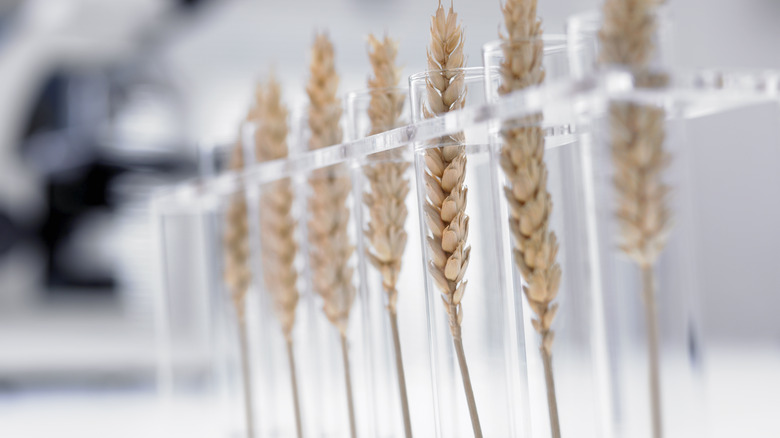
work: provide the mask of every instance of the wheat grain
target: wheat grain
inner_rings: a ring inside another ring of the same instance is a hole
[[[469,220],[465,212],[467,196],[467,189],[464,184],[467,158],[463,144],[465,140],[463,132],[437,140],[438,147],[427,149],[425,153],[425,184],[427,197],[424,208],[426,223],[430,233],[427,237],[430,258],[428,268],[440,295],[449,319],[449,326],[455,348],[475,437],[481,437],[482,433],[475,399],[464,351],[461,326],[463,319],[462,300],[468,283],[464,278],[468,266],[471,248],[467,244]],[[463,34],[452,5],[447,13],[440,2],[431,22],[430,32],[431,40],[427,53],[428,70],[426,79],[427,99],[422,112],[427,119],[447,112],[464,108],[466,91],[464,73]]]
[[[387,308],[390,318],[405,434],[406,438],[412,438],[411,423],[398,326],[397,305],[398,296],[397,285],[403,254],[407,241],[405,226],[407,216],[406,199],[409,192],[409,180],[405,175],[410,165],[394,150],[380,156],[385,161],[364,166],[364,172],[369,183],[370,190],[364,194],[364,204],[368,207],[370,220],[364,232],[371,248],[366,248],[366,256],[381,274],[384,289],[387,295]],[[397,43],[388,37],[381,41],[369,34],[369,57],[373,72],[368,82],[371,97],[368,109],[372,135],[392,129],[398,125],[405,98],[404,94],[397,92],[400,79],[400,68],[396,66]]]
[[[296,225],[291,212],[294,196],[289,177],[268,184],[261,189],[259,215],[263,277],[266,288],[272,299],[275,313],[280,323],[287,346],[297,434],[299,438],[303,436],[293,341],[293,330],[299,296],[297,285],[298,274],[294,265],[298,247],[294,236]],[[258,85],[256,95],[255,105],[248,118],[258,126],[255,132],[255,154],[259,162],[286,158],[288,154],[287,140],[288,130],[287,122],[288,112],[281,100],[280,85],[272,74],[265,86]]]
[[[545,376],[551,432],[554,438],[560,438],[560,427],[552,364],[552,348],[554,333],[551,327],[559,305],[553,302],[557,295],[561,277],[561,269],[556,260],[558,245],[555,234],[549,230],[552,201],[547,188],[548,171],[544,159],[545,139],[541,125],[542,115],[538,114],[523,119],[509,121],[501,131],[504,142],[501,152],[501,164],[507,179],[505,194],[508,201],[510,214],[509,223],[514,242],[514,260],[527,284],[523,289],[530,306],[536,316],[532,321],[533,326],[542,338],[541,352]],[[507,35],[502,37],[504,59],[501,64],[500,71],[502,81],[499,91],[501,95],[543,83],[545,75],[543,64],[543,47],[541,22],[536,16],[537,0],[507,0],[502,9]]]
[[[614,181],[618,205],[616,217],[619,225],[620,249],[639,266],[642,277],[642,298],[644,303],[648,342],[648,359],[652,433],[655,438],[663,437],[663,425],[661,412],[660,371],[658,345],[658,328],[653,277],[654,266],[666,243],[671,224],[671,215],[667,203],[669,188],[662,180],[661,175],[671,158],[664,149],[665,133],[665,112],[662,108],[626,102],[613,102],[609,109],[611,152],[615,170]],[[666,75],[650,71],[650,64],[656,52],[654,37],[658,27],[657,14],[658,0],[606,0],[604,7],[604,21],[600,34],[602,63],[620,65],[633,71],[639,86],[663,86],[666,81]]]
[[[347,336],[347,328],[350,312],[356,293],[352,280],[353,272],[350,261],[354,248],[348,234],[348,224],[350,213],[347,201],[351,188],[351,183],[345,167],[339,165],[314,171],[309,181],[312,194],[309,198],[310,219],[308,225],[313,289],[324,299],[324,312],[329,321],[339,330],[344,364],[350,430],[352,438],[356,438],[356,428],[349,362]],[[326,34],[318,34],[315,39],[310,66],[310,77],[307,89],[310,103],[308,115],[308,122],[311,133],[309,145],[312,150],[342,142],[342,135],[339,125],[341,110],[336,94],[339,80],[334,63],[334,49]]]
[[[251,377],[246,318],[246,297],[251,280],[251,273],[249,267],[249,250],[247,208],[246,201],[242,192],[237,192],[231,199],[226,215],[226,228],[223,243],[225,258],[224,280],[229,289],[231,299],[237,320],[237,324],[243,382],[246,426],[248,436],[254,436],[253,406]],[[244,166],[241,143],[237,142],[231,151],[230,164],[230,169],[234,171],[241,171]]]

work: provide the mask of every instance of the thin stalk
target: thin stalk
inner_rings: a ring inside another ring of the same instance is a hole
[[[412,432],[407,392],[406,387],[405,374],[403,364],[397,315],[396,311],[390,309],[389,313],[391,324],[392,332],[395,354],[396,366],[398,377],[398,382],[404,423],[405,437],[408,438],[412,438]]]
[[[482,438],[482,432],[477,410],[475,398],[471,382],[465,355],[461,334],[460,326],[456,326],[455,330],[453,330],[453,340],[457,356],[465,393],[467,400],[472,426],[475,438]]]
[[[351,379],[351,376],[348,353],[348,345],[346,335],[342,333],[341,338],[342,353],[344,366],[345,377],[347,398],[350,429],[350,434],[351,438],[356,438],[356,427]]]
[[[296,429],[298,438],[302,438],[303,436],[301,414],[299,397],[297,380],[296,365],[292,338],[288,338],[286,342],[287,346],[288,360],[290,370],[291,384],[293,395]]]
[[[243,381],[243,386],[245,409],[246,429],[248,438],[254,438],[254,430],[252,388],[251,367],[250,369],[249,352],[246,323],[242,317],[238,325],[239,338],[241,362]]]
[[[540,349],[542,355],[546,386],[551,434],[553,438],[560,438],[561,436],[559,418],[553,371],[552,368],[552,355],[544,348]]]
[[[660,384],[659,345],[659,333],[656,304],[654,293],[653,265],[642,266],[643,299],[644,301],[648,349],[649,385],[651,402],[652,437],[657,438],[662,438],[663,434],[662,427],[661,397]]]

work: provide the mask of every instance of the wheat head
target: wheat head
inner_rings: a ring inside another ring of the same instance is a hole
[[[397,42],[387,36],[381,41],[373,35],[369,35],[368,40],[370,48],[369,55],[373,76],[368,79],[368,86],[371,93],[371,97],[368,112],[371,123],[371,135],[383,132],[397,127],[406,96],[392,89],[399,86],[401,69],[397,66],[396,61],[398,46]]]
[[[618,204],[617,217],[620,228],[620,248],[636,263],[643,268],[652,267],[665,246],[671,226],[671,214],[667,204],[667,200],[670,189],[662,180],[661,174],[670,161],[670,156],[664,149],[665,129],[664,131],[665,113],[661,108],[642,106],[628,103],[618,103],[610,106],[612,149],[612,156],[615,166],[614,185],[617,191]]]
[[[297,287],[297,271],[294,265],[297,248],[294,234],[296,224],[291,213],[294,197],[290,179],[286,178],[266,185],[262,190],[260,197],[259,220],[260,224],[261,254],[264,282],[268,291],[272,297],[275,313],[280,322],[285,338],[290,339],[295,322],[295,316],[299,295]],[[284,158],[288,156],[287,136],[288,132],[287,120],[288,112],[281,100],[280,85],[272,74],[265,86],[258,84],[255,105],[249,117],[258,123],[255,133],[255,155],[260,162]]]
[[[671,225],[671,216],[668,204],[669,187],[662,181],[661,174],[670,161],[670,155],[664,150],[665,132],[665,112],[663,108],[623,102],[617,102],[610,105],[609,113],[612,144],[611,152],[615,168],[614,185],[617,191],[618,205],[617,217],[620,228],[620,248],[641,267],[646,268],[652,266],[665,246]],[[635,0],[629,1],[607,0],[604,7],[604,23],[599,35],[602,48],[601,59],[604,63],[621,65],[629,68],[636,74],[639,86],[658,86],[666,83],[665,75],[649,71],[651,59],[656,49],[653,37],[657,29],[657,0]]]
[[[352,283],[353,271],[349,261],[354,249],[348,234],[348,224],[350,212],[346,202],[351,190],[351,183],[345,167],[340,165],[314,171],[309,181],[312,193],[309,199],[310,220],[308,224],[313,282],[313,289],[324,299],[324,312],[331,323],[345,336],[351,307],[356,295],[356,290]],[[320,34],[315,39],[310,67],[310,79],[306,89],[310,101],[308,122],[311,131],[310,148],[316,149],[342,142],[342,136],[339,124],[341,109],[336,95],[339,79],[335,70],[333,46],[326,35]]]
[[[554,336],[551,326],[559,305],[553,302],[557,295],[561,277],[561,269],[556,260],[558,245],[555,233],[549,230],[552,202],[547,187],[548,170],[544,161],[545,140],[540,114],[517,121],[513,121],[502,129],[503,145],[501,152],[501,164],[508,181],[505,192],[510,212],[510,230],[514,239],[514,260],[527,284],[524,291],[530,306],[537,316],[532,322],[535,329],[542,337],[542,348],[550,355]],[[543,83],[545,73],[542,65],[543,49],[541,22],[536,16],[536,0],[507,0],[503,7],[503,13],[508,35],[502,37],[504,56],[500,71],[503,80],[499,93],[504,94]]]
[[[503,94],[541,84],[544,80],[545,72],[542,65],[543,57],[543,49],[541,21],[536,17],[537,5],[537,0],[506,0],[502,8],[504,21],[507,31],[507,35],[502,35],[504,58],[500,70],[502,81],[499,92]]]
[[[409,180],[405,176],[409,163],[392,160],[400,158],[397,154],[386,154],[388,161],[364,166],[364,171],[370,186],[370,191],[364,194],[363,202],[369,209],[370,220],[364,232],[370,245],[366,252],[368,258],[381,274],[384,288],[388,296],[388,308],[392,313],[396,312],[398,291],[396,287],[401,267],[401,260],[407,241],[405,226],[408,213],[406,205],[406,198],[409,192]],[[398,125],[405,98],[403,94],[397,92],[397,87],[400,81],[400,70],[395,63],[397,52],[397,43],[386,36],[382,42],[370,34],[369,39],[369,56],[374,76],[367,80],[371,95],[368,111],[372,135],[392,129]]]
[[[245,322],[245,299],[251,279],[251,273],[249,267],[249,249],[247,211],[246,201],[242,193],[235,193],[232,198],[226,214],[226,229],[223,238],[223,245],[225,257],[224,279],[230,291],[230,296],[240,323]],[[231,150],[229,166],[231,170],[238,171],[242,170],[244,166],[241,143],[237,142]]]
[[[426,170],[424,175],[427,198],[424,207],[426,222],[431,233],[427,238],[431,257],[428,268],[439,290],[449,318],[450,329],[455,339],[460,339],[460,327],[463,319],[462,302],[467,283],[464,279],[470,256],[470,248],[467,244],[469,219],[465,212],[467,197],[467,189],[464,185],[467,159],[463,144],[465,140],[463,133],[442,138],[437,142],[446,146],[427,149],[425,153]],[[463,33],[452,6],[448,13],[440,3],[432,19],[430,31],[431,41],[427,54],[428,66],[427,85],[427,106],[423,108],[425,117],[429,118],[454,110],[463,108],[465,101],[465,79],[461,71],[455,70],[464,67],[465,61],[463,53]]]
[[[601,45],[600,52],[600,61],[606,64],[621,65],[638,71],[648,67],[655,49],[655,44],[653,36],[657,29],[656,11],[660,2],[656,0],[606,0],[603,9],[603,21],[599,36]]]
[[[310,104],[308,110],[308,124],[311,131],[309,142],[310,149],[316,149],[340,143],[342,139],[342,133],[339,127],[339,123],[342,112],[337,93],[339,82],[339,77],[335,69],[335,55],[333,45],[325,33],[316,35],[311,53],[310,76],[306,89]]]

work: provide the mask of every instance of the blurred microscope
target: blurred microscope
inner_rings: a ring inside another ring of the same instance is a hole
[[[178,87],[159,53],[167,38],[196,14],[201,2],[178,0],[32,0],[0,2],[0,348],[9,353],[0,362],[0,391],[54,381],[69,385],[98,376],[120,378],[154,373],[153,314],[155,248],[146,209],[148,196],[159,186],[194,175],[197,155],[187,134],[187,111]]]

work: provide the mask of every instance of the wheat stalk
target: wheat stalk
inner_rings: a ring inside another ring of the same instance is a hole
[[[614,184],[617,194],[620,248],[640,268],[648,341],[648,359],[652,433],[655,438],[663,437],[661,404],[658,326],[653,276],[655,262],[665,246],[671,225],[671,215],[667,202],[669,187],[661,180],[661,174],[671,160],[664,148],[665,132],[665,111],[661,108],[625,102],[611,103],[609,110],[612,157],[615,169]],[[658,86],[666,83],[666,75],[650,72],[650,62],[656,48],[652,37],[657,29],[657,14],[658,0],[606,0],[604,7],[604,23],[599,35],[601,43],[601,61],[608,64],[619,64],[635,72],[638,86]]]
[[[398,292],[396,287],[407,240],[405,225],[407,217],[406,198],[409,192],[409,180],[405,176],[410,163],[401,161],[397,154],[390,153],[385,156],[389,161],[364,166],[364,172],[370,184],[370,191],[364,194],[364,204],[369,208],[370,222],[364,231],[371,248],[366,248],[366,256],[381,274],[388,301],[387,308],[391,324],[405,436],[412,438],[411,423],[398,326],[397,307]],[[368,80],[371,97],[368,110],[372,135],[394,128],[398,125],[405,98],[397,89],[400,79],[400,68],[396,66],[397,43],[386,36],[382,42],[369,34],[369,56],[374,76]]]
[[[311,251],[310,255],[314,290],[323,298],[325,316],[340,332],[345,377],[351,438],[357,437],[348,352],[347,329],[350,311],[356,294],[352,281],[353,271],[349,261],[354,249],[348,234],[349,208],[346,203],[351,189],[351,184],[345,166],[332,166],[314,172],[309,181],[312,192],[309,202],[310,218],[308,226]],[[306,89],[310,102],[308,117],[309,127],[311,131],[310,148],[315,149],[341,143],[342,135],[339,125],[341,110],[336,94],[339,80],[334,64],[334,49],[326,34],[318,34],[315,39],[310,66],[310,78]]]
[[[226,229],[223,241],[225,260],[224,280],[229,289],[231,299],[237,319],[241,365],[242,370],[247,436],[254,437],[253,407],[251,375],[246,318],[246,296],[251,280],[251,273],[249,267],[249,253],[247,205],[243,194],[239,192],[233,196],[226,214]],[[244,166],[241,143],[237,142],[231,151],[230,164],[230,169],[234,171],[241,171]]]
[[[425,155],[425,183],[427,198],[424,208],[426,221],[430,233],[427,237],[430,259],[428,268],[440,292],[449,320],[449,325],[458,360],[473,429],[475,437],[482,437],[482,432],[464,350],[461,325],[463,320],[462,300],[468,283],[464,279],[470,256],[470,248],[467,244],[469,219],[465,212],[468,189],[464,185],[466,166],[465,139],[462,133],[438,139],[437,144],[446,146],[427,149]],[[466,94],[465,79],[462,70],[466,62],[463,53],[463,34],[452,5],[447,13],[440,2],[430,26],[431,40],[427,54],[428,66],[427,85],[427,105],[422,110],[427,119],[447,112],[463,108]]]
[[[291,213],[294,197],[289,177],[269,184],[264,187],[260,196],[259,220],[260,224],[261,254],[264,282],[273,302],[274,310],[281,327],[286,342],[297,434],[299,438],[303,435],[294,350],[293,331],[299,295],[297,287],[297,271],[294,265],[297,249],[294,233],[296,224]],[[255,106],[250,114],[249,119],[257,123],[255,134],[255,154],[258,161],[266,161],[286,158],[288,154],[287,136],[288,132],[287,118],[289,113],[281,100],[280,85],[272,74],[266,85],[257,87]]]
[[[530,306],[536,316],[531,323],[542,339],[540,350],[543,361],[550,425],[553,438],[561,437],[552,361],[552,348],[554,333],[551,327],[558,309],[558,303],[553,303],[558,293],[562,270],[556,260],[558,248],[556,234],[549,230],[552,201],[547,188],[548,171],[544,159],[545,139],[541,125],[542,115],[537,114],[526,118],[508,122],[501,131],[504,142],[501,152],[501,165],[507,177],[505,192],[510,211],[509,226],[514,239],[514,260],[527,284],[523,290]],[[508,35],[502,36],[504,59],[500,68],[502,83],[498,91],[501,95],[543,83],[545,75],[543,64],[543,47],[541,21],[536,17],[537,0],[507,0],[502,9]]]

